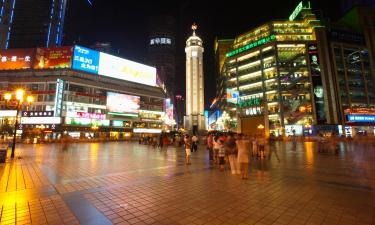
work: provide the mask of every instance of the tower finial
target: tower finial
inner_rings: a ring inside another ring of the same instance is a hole
[[[191,29],[193,30],[193,34],[195,37],[195,29],[196,31],[198,27],[196,23],[193,23],[191,27]]]

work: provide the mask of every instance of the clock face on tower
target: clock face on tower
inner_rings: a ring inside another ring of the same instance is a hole
[[[192,57],[197,57],[198,55],[197,51],[192,51]]]

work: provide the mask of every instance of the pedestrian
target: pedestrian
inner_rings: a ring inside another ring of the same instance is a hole
[[[190,159],[191,155],[191,144],[189,135],[186,134],[184,138],[185,149],[186,157],[186,165],[190,165],[191,163]]]
[[[240,172],[242,180],[243,179],[247,179],[248,177],[248,173],[249,155],[249,140],[245,139],[242,134],[239,134],[236,142],[238,153],[237,159],[240,166]]]
[[[220,171],[224,171],[225,161],[225,138],[224,136],[220,136],[218,140],[218,153],[219,165]]]
[[[258,156],[258,145],[256,136],[255,135],[251,138],[252,144],[252,156]]]
[[[218,152],[220,147],[219,139],[220,135],[218,134],[216,134],[213,138],[213,154],[214,162],[215,164],[219,164]]]
[[[258,157],[265,158],[265,139],[262,134],[260,134],[258,140],[257,138],[258,150]]]
[[[225,143],[226,153],[226,154],[228,157],[229,165],[230,163],[231,172],[233,175],[238,174],[240,174],[240,172],[237,160],[237,150],[236,141],[233,134],[234,133],[230,133],[227,138]]]
[[[159,141],[158,145],[159,144],[158,146],[161,150],[163,147],[163,136],[165,135],[161,134],[159,136]]]
[[[195,152],[198,150],[198,139],[197,135],[193,134],[192,139],[192,151]]]
[[[210,133],[207,138],[207,149],[209,152],[209,161],[213,161],[213,135],[214,134]]]

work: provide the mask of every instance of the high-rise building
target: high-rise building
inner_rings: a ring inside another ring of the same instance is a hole
[[[1,48],[19,48],[42,47],[60,46],[62,42],[65,12],[66,8],[67,0],[54,0],[50,1],[42,0],[35,0],[31,1],[25,0],[3,0],[1,4],[0,19],[1,17],[0,40]]]
[[[154,16],[150,18],[149,25],[148,51],[146,59],[147,63],[157,68],[158,72],[158,76],[165,85],[168,92],[174,92],[175,90],[176,69],[175,38],[175,19],[171,16],[164,15],[162,16]]]
[[[206,129],[205,125],[204,108],[204,86],[203,63],[203,51],[204,53],[203,43],[202,39],[196,35],[195,31],[197,27],[194,23],[192,26],[193,34],[187,39],[186,44],[185,50],[186,56],[186,106],[185,127],[187,130],[191,130],[194,133],[201,131]]]
[[[287,20],[270,21],[243,34],[236,37],[230,51],[226,53],[224,64],[220,76],[224,80],[226,91],[226,99],[217,98],[221,102],[220,108],[226,116],[222,121],[225,129],[230,129],[246,133],[261,133],[277,135],[309,135],[321,132],[337,132],[348,135],[353,135],[361,133],[374,134],[375,109],[375,44],[374,13],[371,7],[357,7],[348,12],[340,21],[330,24],[324,24],[315,16],[309,3],[300,2]]]

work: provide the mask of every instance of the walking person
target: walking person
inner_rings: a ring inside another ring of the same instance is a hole
[[[219,165],[220,171],[224,171],[225,161],[225,154],[226,156],[225,151],[225,140],[224,136],[220,136],[218,140],[218,155]]]
[[[233,175],[238,174],[240,174],[240,171],[237,160],[237,150],[236,141],[233,134],[231,132],[227,137],[225,145],[226,149],[226,155],[228,156],[228,160],[230,164],[231,172]]]
[[[186,157],[186,165],[190,165],[191,163],[190,159],[191,155],[191,143],[190,138],[188,134],[186,134],[184,138],[185,149]]]
[[[196,134],[193,134],[192,139],[192,151],[195,152],[198,150],[198,138]]]
[[[210,133],[207,138],[207,149],[209,152],[209,161],[212,162],[213,160],[213,135],[214,134]]]
[[[247,179],[248,177],[249,154],[249,147],[250,141],[244,138],[242,134],[239,134],[236,143],[238,151],[238,155],[237,157],[238,163],[240,167],[240,172],[242,180],[243,179]]]
[[[218,154],[220,146],[219,139],[220,135],[218,134],[216,134],[213,138],[213,154],[214,162],[215,164],[219,164],[219,161]]]

